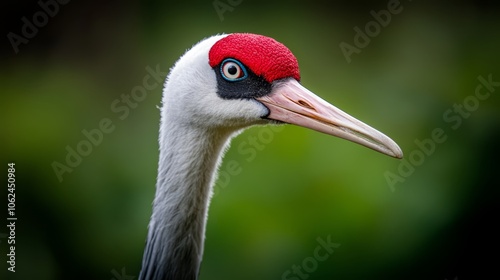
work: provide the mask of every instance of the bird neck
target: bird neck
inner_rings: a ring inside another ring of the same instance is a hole
[[[194,126],[179,124],[164,117],[160,134],[160,152],[158,176],[151,220],[144,254],[143,263],[140,279],[197,279],[203,252],[207,212],[212,192],[212,186],[216,178],[216,171],[221,160],[222,154],[229,142],[231,131],[211,130]]]

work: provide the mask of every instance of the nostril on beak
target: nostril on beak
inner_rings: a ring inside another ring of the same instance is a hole
[[[300,100],[299,99],[298,104],[309,109],[316,111],[314,107],[305,101],[304,100]]]

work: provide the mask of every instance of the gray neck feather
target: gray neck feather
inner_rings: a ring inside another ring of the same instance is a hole
[[[139,279],[158,280],[192,280],[197,279],[202,258],[207,212],[212,192],[212,185],[216,178],[216,172],[224,151],[229,143],[231,132],[218,129],[210,129],[179,123],[164,116],[160,132],[160,152],[158,176],[151,220],[143,260],[142,269]]]

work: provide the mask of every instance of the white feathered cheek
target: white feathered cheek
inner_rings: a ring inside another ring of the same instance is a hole
[[[182,91],[182,96],[177,97],[183,99],[181,103],[185,106],[184,110],[188,115],[192,115],[197,119],[203,120],[207,126],[245,125],[249,125],[262,121],[262,117],[267,115],[267,108],[262,104],[251,98],[232,99],[222,98],[218,93],[218,85],[215,70],[207,66],[192,73],[194,80],[188,83],[189,87]]]
[[[201,97],[203,100],[196,102],[189,102],[187,110],[198,119],[202,119],[207,126],[229,126],[233,125],[238,126],[242,126],[254,124],[262,121],[262,116],[267,115],[267,108],[260,103],[252,99],[235,99],[231,100],[220,98],[214,91],[213,93],[207,94]],[[199,106],[199,104],[203,104],[203,106]]]

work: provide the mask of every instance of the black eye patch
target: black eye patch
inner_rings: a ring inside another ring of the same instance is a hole
[[[249,68],[239,62],[242,66],[246,68],[246,75],[244,79],[238,79],[233,81],[229,80],[223,76],[224,70],[223,68],[221,72],[222,63],[212,68],[216,74],[217,84],[217,92],[218,96],[224,99],[245,99],[256,98],[264,96],[270,94],[272,88],[272,84],[268,82],[262,77],[258,76],[252,72]]]

